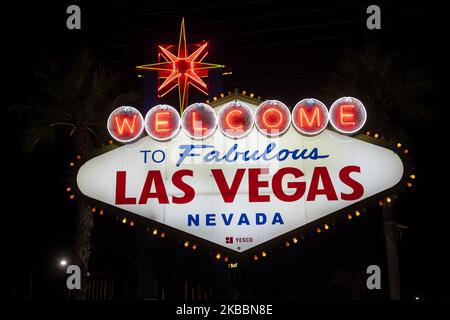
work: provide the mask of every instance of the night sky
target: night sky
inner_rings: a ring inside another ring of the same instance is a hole
[[[216,73],[211,82],[211,96],[237,89],[266,99],[275,98],[291,105],[306,97],[316,97],[328,105],[333,101],[324,93],[332,73],[345,49],[357,49],[369,44],[377,45],[383,53],[395,50],[405,55],[412,54],[415,64],[430,72],[433,88],[425,104],[430,109],[431,121],[405,127],[412,138],[410,150],[417,177],[416,185],[409,192],[400,195],[396,205],[400,223],[406,226],[400,246],[400,266],[403,298],[411,300],[417,296],[423,299],[448,298],[448,226],[446,157],[445,153],[447,120],[443,113],[447,90],[448,58],[446,21],[440,4],[403,2],[395,5],[378,2],[382,11],[382,30],[371,31],[366,28],[368,2],[346,1],[341,2],[260,0],[236,1],[172,1],[118,2],[117,3],[77,1],[82,11],[82,29],[70,31],[66,27],[66,7],[73,2],[13,4],[2,9],[2,48],[3,100],[7,137],[4,153],[3,216],[2,225],[6,235],[9,297],[28,300],[32,278],[32,299],[67,299],[64,287],[64,270],[57,264],[62,257],[70,258],[74,235],[75,204],[69,200],[66,190],[69,164],[77,156],[68,139],[61,139],[53,149],[37,150],[27,155],[20,148],[24,123],[13,113],[7,111],[11,106],[34,104],[41,91],[34,74],[48,56],[66,60],[78,48],[89,48],[95,55],[97,61],[120,74],[120,91],[138,90],[142,96],[142,110],[151,103],[152,89],[135,73],[134,66],[157,61],[155,47],[158,43],[177,43],[181,17],[185,18],[188,43],[208,39],[212,45],[207,61],[223,64],[232,71],[232,75],[222,77]],[[197,251],[183,248],[182,241],[194,239],[168,231],[167,239],[160,239],[139,229],[154,224],[145,222],[138,227],[126,226],[117,221],[114,214],[122,218],[125,213],[110,210],[107,215],[94,217],[91,265],[92,273],[114,274],[114,299],[138,299],[141,291],[148,291],[142,279],[149,278],[158,284],[151,290],[158,299],[164,287],[166,299],[183,299],[185,281],[219,299],[242,298],[289,299],[351,299],[351,291],[333,287],[332,280],[339,272],[358,274],[369,264],[379,264],[385,271],[386,259],[380,208],[374,203],[361,218],[350,223],[340,221],[332,232],[316,235],[306,232],[301,247],[285,248],[282,240],[268,246],[269,256],[264,261],[252,262],[251,257],[233,257],[230,262],[239,261],[239,269],[228,269],[226,263],[215,261],[214,255],[221,248],[201,245]],[[387,276],[382,278],[383,291],[362,290],[362,299],[389,299]],[[191,100],[206,100],[206,96],[193,94]],[[176,101],[176,96],[169,96],[168,101]],[[149,268],[142,272],[143,264]]]

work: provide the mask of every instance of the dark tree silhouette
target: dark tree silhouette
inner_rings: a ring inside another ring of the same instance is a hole
[[[384,53],[377,47],[373,45],[368,45],[358,50],[347,50],[337,66],[331,77],[329,86],[326,90],[331,99],[335,99],[344,95],[359,97],[365,105],[368,113],[368,128],[374,128],[383,132],[383,138],[386,143],[393,145],[400,141],[412,144],[411,131],[423,125],[429,123],[432,117],[432,106],[425,104],[426,94],[431,91],[431,79],[429,73],[423,68],[417,66],[412,55],[395,52]],[[383,207],[383,221],[386,246],[391,300],[401,299],[400,277],[398,255],[398,241],[401,230],[398,226],[396,215],[392,203]]]
[[[48,59],[47,64],[36,73],[42,96],[38,105],[13,107],[26,117],[27,126],[24,132],[23,141],[24,151],[29,152],[42,147],[49,148],[56,146],[57,139],[65,136],[70,138],[77,153],[83,161],[88,160],[94,150],[105,141],[105,121],[108,111],[123,104],[128,104],[137,100],[139,95],[135,92],[117,94],[118,75],[111,72],[101,65],[96,64],[92,54],[87,50],[77,50],[72,55],[70,59],[62,61],[54,59]],[[91,230],[93,226],[93,221],[89,206],[82,197],[77,197],[76,233],[73,251],[76,263],[80,266],[82,273],[82,287],[76,294],[76,299],[86,299],[86,276],[89,269],[89,259],[91,251]],[[68,179],[75,184],[75,171]]]

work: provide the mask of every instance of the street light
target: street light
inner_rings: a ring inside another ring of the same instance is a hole
[[[35,271],[36,270],[31,269],[30,272],[28,288],[28,299],[31,300],[32,300],[33,292],[33,278]],[[59,260],[59,263],[60,267],[65,267],[68,265],[68,261],[64,258],[63,258]],[[42,265],[39,269],[39,271],[42,271]]]

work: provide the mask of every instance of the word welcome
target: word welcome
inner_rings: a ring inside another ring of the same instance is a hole
[[[316,135],[323,131],[329,123],[336,130],[345,134],[353,134],[360,130],[366,122],[367,114],[364,106],[358,99],[351,97],[342,97],[334,102],[329,109],[319,100],[311,98],[302,100],[295,105],[291,112],[285,104],[277,100],[267,100],[260,104],[254,112],[247,104],[240,102],[231,102],[222,107],[218,113],[210,106],[204,103],[195,103],[186,108],[181,116],[174,108],[168,105],[158,105],[150,109],[144,117],[136,108],[129,106],[123,106],[116,109],[110,114],[107,123],[108,131],[115,140],[126,144],[139,138],[144,130],[154,139],[160,141],[166,141],[175,137],[181,129],[190,138],[203,140],[212,135],[217,128],[226,136],[236,139],[241,138],[248,134],[254,125],[262,134],[272,137],[281,135],[292,125],[301,135]]]

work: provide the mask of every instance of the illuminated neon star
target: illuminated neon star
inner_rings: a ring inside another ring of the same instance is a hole
[[[162,97],[178,86],[180,109],[181,113],[188,103],[188,95],[189,85],[193,86],[208,96],[208,89],[207,84],[201,79],[208,76],[208,70],[211,69],[223,68],[223,65],[207,63],[202,62],[208,53],[207,49],[208,43],[204,42],[192,53],[188,55],[185,32],[184,18],[182,18],[178,47],[178,51],[177,55],[173,54],[170,50],[171,46],[158,46],[159,54],[164,58],[165,62],[137,66],[136,70],[149,70],[158,72],[158,77],[165,80],[159,86],[157,90],[159,97]]]

